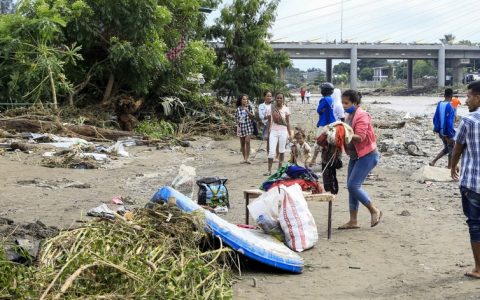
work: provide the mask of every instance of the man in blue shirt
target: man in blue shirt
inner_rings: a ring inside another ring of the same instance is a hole
[[[443,156],[448,155],[448,168],[452,167],[451,166],[451,160],[454,143],[454,139],[455,133],[454,124],[456,111],[451,104],[451,102],[453,95],[453,90],[450,88],[446,88],[444,95],[444,100],[439,102],[437,105],[436,111],[433,120],[434,128],[434,132],[438,133],[443,143],[444,147],[440,152],[430,164],[430,166],[434,166],[438,160],[442,158]]]
[[[463,117],[459,125],[457,134],[455,140],[455,146],[453,152],[451,171],[451,175],[454,180],[459,180],[459,173],[458,162],[462,157],[460,183],[460,188],[462,199],[463,210],[466,217],[470,235],[471,245],[475,262],[475,268],[464,275],[480,280],[480,81],[475,81],[468,85],[468,92],[467,105],[470,112],[467,116]]]
[[[316,137],[318,138],[321,134],[323,130],[323,127],[335,122],[336,120],[334,113],[334,101],[332,97],[334,90],[334,85],[329,82],[324,82],[320,86],[321,93],[323,97],[320,99],[319,104],[317,108],[317,112],[319,116],[319,119],[317,123],[317,132]],[[315,144],[313,157],[310,166],[313,166],[316,162],[317,157],[320,151],[320,147],[316,144]]]

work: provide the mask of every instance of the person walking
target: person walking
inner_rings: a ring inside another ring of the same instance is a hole
[[[345,120],[345,114],[341,99],[342,97],[341,90],[338,88],[334,88],[333,95],[332,93],[333,103],[333,108],[335,117],[337,121],[341,121],[344,122]]]
[[[269,135],[270,131],[268,123],[268,117],[269,113],[267,113],[271,110],[272,100],[273,96],[271,91],[268,90],[263,93],[263,98],[264,102],[263,103],[259,105],[259,117],[263,125],[262,138],[263,141],[266,141],[267,145],[267,155],[269,151]]]
[[[444,100],[439,102],[437,105],[436,111],[433,118],[434,132],[439,134],[439,136],[441,139],[444,147],[436,157],[428,164],[433,167],[442,156],[448,155],[448,168],[452,167],[451,166],[451,158],[454,145],[454,140],[455,132],[454,125],[456,112],[451,103],[453,95],[453,90],[450,88],[446,88],[444,94]]]
[[[332,96],[334,89],[334,85],[328,82],[326,82],[321,84],[320,88],[322,96],[320,100],[317,108],[317,112],[319,116],[319,119],[317,123],[317,130],[316,137],[318,138],[322,133],[324,127],[336,121],[334,114],[333,107],[333,100]],[[309,167],[311,167],[316,163],[317,157],[321,149],[321,147],[317,144],[315,144],[313,157]]]
[[[480,81],[474,81],[468,85],[468,92],[466,105],[471,113],[461,119],[455,139],[455,145],[453,151],[451,166],[451,175],[455,182],[459,180],[459,184],[462,200],[463,211],[467,219],[467,223],[469,228],[470,239],[475,265],[474,270],[465,273],[466,276],[480,280]],[[461,174],[459,177],[459,171],[458,164],[462,158],[461,169]]]
[[[379,162],[379,156],[371,116],[359,106],[360,104],[361,95],[356,90],[347,90],[342,95],[342,102],[345,112],[349,113],[346,123],[352,127],[354,133],[351,143],[346,146],[346,151],[350,158],[348,166],[347,181],[347,186],[349,194],[349,200],[350,220],[345,224],[339,227],[339,229],[359,229],[357,216],[360,202],[369,210],[371,217],[371,227],[377,226],[382,218],[382,212],[372,204],[372,201],[362,186],[368,175]]]
[[[237,99],[236,105],[237,107],[235,115],[235,119],[237,128],[237,135],[240,139],[241,150],[244,160],[242,163],[251,164],[249,160],[250,152],[250,143],[251,137],[254,133],[254,112],[252,107],[249,103],[248,96],[242,93]]]
[[[270,129],[269,142],[270,147],[268,157],[268,171],[264,176],[270,176],[272,173],[272,169],[273,161],[276,155],[277,144],[278,146],[279,157],[278,168],[282,166],[286,149],[287,140],[291,139],[290,120],[290,116],[291,114],[289,108],[285,104],[284,93],[277,93],[275,97],[275,102],[272,106],[268,114],[268,125]]]
[[[310,90],[307,90],[305,95],[307,102],[307,104],[310,104],[311,93]]]
[[[304,88],[302,87],[300,91],[301,101],[302,104],[306,103],[305,102],[305,96],[306,92]]]

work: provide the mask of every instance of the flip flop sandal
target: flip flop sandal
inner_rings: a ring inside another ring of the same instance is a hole
[[[377,226],[380,222],[383,215],[382,211],[380,211],[377,221],[373,224],[371,224],[371,227],[373,227]]]

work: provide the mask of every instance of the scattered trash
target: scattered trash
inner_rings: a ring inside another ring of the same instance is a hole
[[[436,209],[432,207],[427,207],[427,210],[430,211],[436,211]]]
[[[116,205],[122,205],[124,204],[121,197],[120,196],[116,196],[112,198],[112,203]]]
[[[175,178],[172,183],[172,187],[177,190],[181,193],[186,195],[187,196],[191,199],[193,198],[194,182],[196,175],[196,169],[193,167],[187,166],[182,164],[179,169],[178,175]]]
[[[92,187],[88,184],[76,181],[72,181],[67,179],[55,180],[46,181],[36,178],[35,179],[29,180],[21,180],[17,181],[17,184],[24,186],[32,186],[51,189],[53,190],[57,189],[70,188],[87,189]]]
[[[401,216],[405,216],[406,217],[411,216],[411,213],[407,210],[402,211],[399,215]]]
[[[87,213],[87,215],[93,217],[97,217],[111,219],[115,219],[115,212],[109,208],[106,204],[101,204],[100,206],[90,209]]]

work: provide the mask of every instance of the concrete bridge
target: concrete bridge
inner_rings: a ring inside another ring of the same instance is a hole
[[[302,43],[292,42],[288,43],[272,42],[271,45],[275,51],[284,51],[289,55],[291,59],[326,59],[326,75],[327,81],[332,81],[332,59],[350,59],[350,85],[354,90],[357,86],[357,63],[358,59],[398,59],[407,60],[407,84],[410,89],[413,87],[413,62],[415,59],[430,60],[434,60],[438,68],[438,87],[445,87],[445,71],[446,67],[450,67],[454,70],[453,74],[454,82],[461,83],[463,76],[462,71],[462,67],[470,64],[470,59],[480,59],[480,47],[476,46],[432,44],[336,44],[314,43]]]

